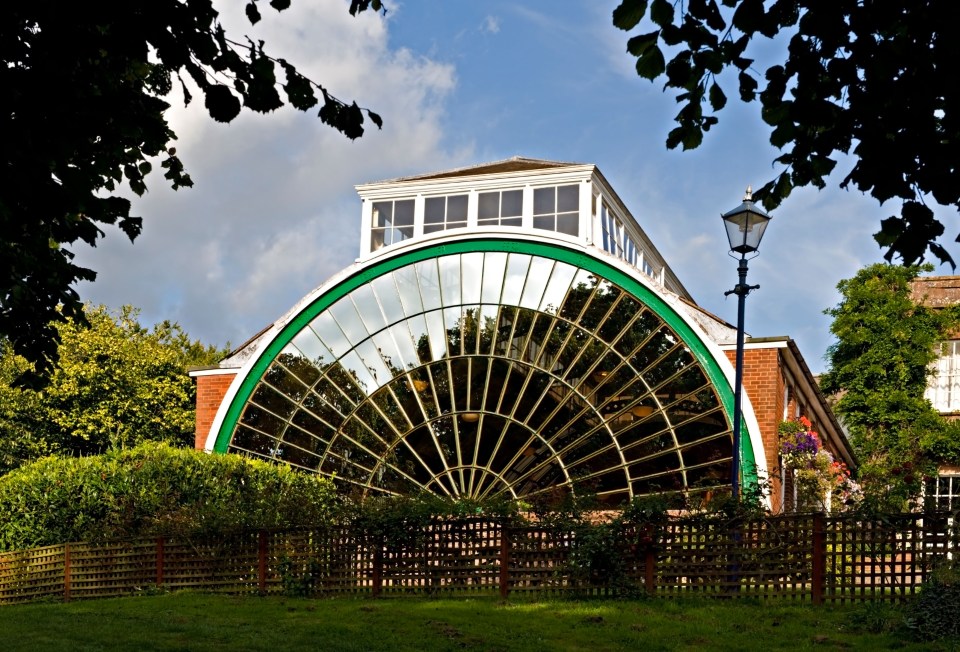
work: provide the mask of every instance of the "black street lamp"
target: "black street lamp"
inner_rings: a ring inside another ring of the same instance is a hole
[[[744,341],[744,317],[746,296],[754,289],[759,289],[758,285],[751,286],[746,284],[748,254],[757,252],[763,235],[771,216],[753,203],[751,190],[748,186],[742,205],[722,215],[730,246],[731,255],[735,257],[738,253],[740,257],[738,269],[739,280],[734,289],[726,292],[725,297],[735,293],[738,297],[738,310],[736,356],[736,374],[734,400],[733,435],[733,449],[731,475],[732,496],[734,500],[739,500],[740,488],[741,461],[740,457],[741,443],[743,365]]]

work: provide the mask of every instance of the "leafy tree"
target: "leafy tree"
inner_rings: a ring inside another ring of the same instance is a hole
[[[874,239],[887,250],[887,261],[899,256],[906,265],[920,262],[928,249],[943,262],[954,262],[937,240],[945,230],[927,203],[960,208],[960,90],[955,80],[960,76],[960,40],[956,36],[956,8],[951,0],[881,1],[839,0],[691,0],[677,4],[668,0],[623,0],[613,14],[613,23],[622,29],[642,31],[628,40],[627,51],[637,59],[636,72],[650,81],[665,77],[665,88],[676,89],[676,101],[682,105],[667,139],[668,148],[692,149],[702,144],[703,134],[718,122],[717,114],[727,103],[729,84],[723,73],[737,76],[736,92],[744,103],[759,100],[761,116],[771,128],[770,142],[784,152],[775,161],[781,171],[756,194],[768,209],[778,206],[795,188],[811,185],[822,189],[842,154],[850,154],[855,162],[839,186],[856,188],[881,202],[900,200],[900,214],[884,219]],[[772,61],[761,74],[754,59],[766,38],[789,41],[785,61]]]
[[[133,0],[121,3],[70,3],[40,0],[30,2],[6,2],[0,10],[0,109],[0,298],[0,336],[30,363],[17,382],[40,387],[57,362],[58,323],[70,319],[83,323],[83,304],[72,286],[78,281],[93,281],[97,273],[73,263],[74,255],[67,246],[80,241],[92,246],[104,235],[103,225],[116,225],[133,241],[142,230],[142,218],[131,215],[131,202],[117,193],[123,184],[139,196],[147,190],[146,181],[158,160],[165,179],[175,189],[193,185],[172,144],[176,137],[164,117],[169,105],[164,99],[177,83],[188,105],[193,98],[187,80],[203,94],[206,110],[215,121],[230,122],[244,108],[265,114],[285,104],[306,112],[320,104],[319,119],[353,139],[363,135],[364,114],[380,127],[379,115],[341,100],[299,72],[292,63],[268,56],[263,42],[233,40],[225,33],[211,0]],[[350,0],[350,14],[382,8],[380,0]],[[260,21],[259,0],[249,0],[245,13],[252,24]],[[280,12],[290,6],[290,0],[270,0],[269,5]],[[277,67],[283,70],[283,83],[277,78]]]
[[[860,475],[866,496],[889,506],[898,506],[919,492],[924,474],[935,474],[936,462],[960,456],[960,426],[941,417],[924,397],[932,363],[938,358],[938,343],[948,338],[960,323],[960,308],[931,309],[911,299],[911,281],[931,267],[901,267],[884,264],[876,264],[863,269],[854,277],[838,284],[843,300],[834,308],[825,312],[834,318],[830,329],[837,341],[828,349],[829,370],[820,380],[825,392],[839,396],[835,408],[850,433],[852,442],[860,460]]]
[[[103,306],[87,309],[89,329],[72,319],[55,324],[60,341],[60,364],[46,387],[40,391],[14,386],[14,380],[29,363],[13,353],[12,346],[4,343],[0,359],[0,473],[47,453],[59,452],[69,455],[86,455],[129,446],[145,440],[165,441],[177,445],[192,444],[195,419],[195,387],[185,372],[188,366],[210,364],[223,356],[224,352],[191,340],[178,324],[165,321],[148,330],[138,323],[136,310],[128,306],[113,315]]]
[[[0,356],[0,475],[30,460],[41,458],[54,452],[54,447],[42,433],[46,426],[42,421],[39,394],[11,389],[10,383],[19,373],[23,365],[22,360],[17,360],[10,351],[9,346],[4,345],[3,352]]]

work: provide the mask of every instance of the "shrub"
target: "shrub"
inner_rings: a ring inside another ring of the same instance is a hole
[[[951,639],[960,640],[960,569],[952,565],[948,565],[934,571],[924,585],[919,596],[908,605],[905,624],[918,638],[926,640]]]
[[[82,540],[99,540],[161,534],[192,536],[213,535],[245,528],[276,528],[328,524],[337,509],[339,501],[331,481],[282,466],[233,455],[213,455],[157,443],[145,443],[134,448],[81,458],[47,457],[0,477],[0,551]]]

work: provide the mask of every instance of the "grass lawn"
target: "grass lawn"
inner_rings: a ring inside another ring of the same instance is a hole
[[[913,644],[895,632],[875,633],[869,630],[891,630],[900,620],[895,608],[864,605],[819,607],[749,602],[640,600],[636,601],[597,600],[499,603],[495,598],[457,599],[406,598],[313,600],[272,597],[231,597],[190,593],[179,593],[118,599],[0,606],[1,648],[7,652],[26,650],[271,650],[403,651],[440,650],[516,651],[577,650],[596,652],[611,650],[778,650],[816,649],[883,650],[946,650],[951,646]]]

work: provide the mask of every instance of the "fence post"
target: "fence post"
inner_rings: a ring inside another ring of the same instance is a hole
[[[64,601],[70,602],[71,597],[71,555],[70,544],[64,544]]]
[[[656,591],[656,567],[655,569],[656,558],[652,546],[647,546],[645,553],[644,569],[645,571],[645,588],[648,595],[654,595]]]
[[[509,595],[510,554],[511,544],[508,526],[501,527],[501,541],[499,577],[499,589],[501,600],[507,600]]]
[[[824,596],[825,562],[826,553],[825,516],[821,511],[813,515],[812,558],[812,575],[811,579],[812,601],[814,605],[822,605]]]
[[[377,543],[375,550],[374,548],[372,574],[372,597],[379,597],[382,587],[383,548],[381,543]]]
[[[164,559],[165,551],[164,553],[165,542],[164,537],[156,537],[156,584],[157,588],[161,588],[163,584],[164,564]]]
[[[258,593],[262,596],[266,594],[267,555],[267,531],[262,530],[258,532]]]

